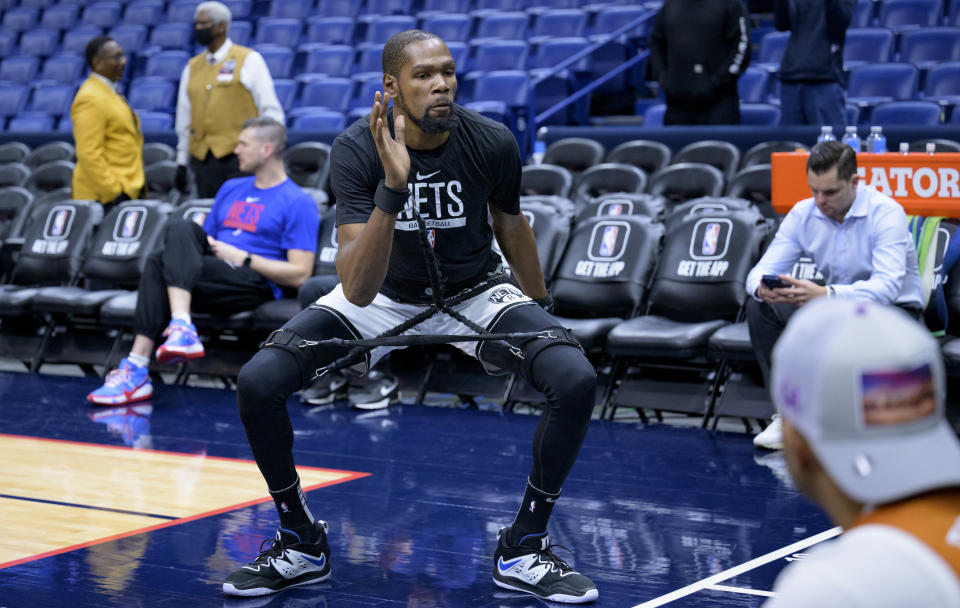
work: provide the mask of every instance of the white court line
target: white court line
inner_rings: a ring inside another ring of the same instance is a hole
[[[773,592],[755,589],[736,587],[724,585],[709,585],[706,589],[718,591],[737,593],[770,597],[776,597]]]
[[[836,527],[802,540],[719,573],[667,594],[635,606],[632,608],[654,608],[669,603],[758,567],[839,535],[842,530],[840,527]]]

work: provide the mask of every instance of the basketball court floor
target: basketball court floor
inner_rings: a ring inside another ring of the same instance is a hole
[[[235,409],[235,393],[227,389],[157,386],[153,400],[126,408],[89,407],[83,397],[100,383],[99,379],[0,371],[0,607],[199,607],[344,608],[363,607],[529,608],[553,605],[528,596],[499,590],[490,579],[496,530],[512,521],[530,464],[530,443],[537,417],[501,412],[496,408],[464,409],[406,404],[368,413],[352,411],[345,402],[308,409],[292,398],[289,405],[296,434],[295,455],[313,513],[329,522],[333,572],[331,581],[260,598],[234,599],[221,595],[221,581],[232,569],[256,556],[262,540],[273,536],[278,519],[252,458]],[[551,522],[552,541],[571,549],[555,551],[597,582],[600,607],[759,606],[768,597],[777,573],[813,545],[838,533],[823,514],[800,496],[788,480],[781,455],[755,451],[748,434],[634,422],[594,421]]]

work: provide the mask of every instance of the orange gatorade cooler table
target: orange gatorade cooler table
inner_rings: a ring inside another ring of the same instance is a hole
[[[861,153],[857,155],[858,172],[862,183],[892,197],[902,205],[908,214],[931,216],[960,217],[960,153],[915,153],[905,154],[895,153],[875,154]],[[777,212],[786,213],[796,202],[811,197],[806,175],[807,152],[789,152],[772,154],[772,204]]]

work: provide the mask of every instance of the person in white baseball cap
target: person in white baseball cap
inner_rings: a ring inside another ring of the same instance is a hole
[[[785,461],[798,489],[824,509],[829,517],[846,531],[838,538],[814,549],[806,558],[793,563],[779,575],[774,590],[776,596],[764,604],[765,608],[806,607],[960,606],[960,442],[945,417],[945,369],[936,339],[900,309],[872,303],[821,298],[796,312],[773,350],[771,375],[771,395],[783,417]]]

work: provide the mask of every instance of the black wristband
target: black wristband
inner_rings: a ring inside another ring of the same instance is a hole
[[[384,180],[380,180],[373,200],[376,206],[385,212],[392,215],[397,215],[404,207],[408,199],[408,192],[406,189],[402,190],[396,190],[386,185]]]
[[[549,293],[544,297],[533,301],[547,312],[552,314],[555,309],[555,302],[550,293]]]

